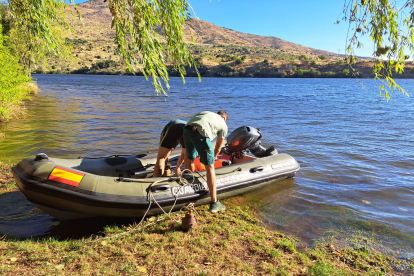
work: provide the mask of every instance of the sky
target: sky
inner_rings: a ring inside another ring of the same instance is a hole
[[[214,24],[220,27],[225,27],[240,32],[266,36],[272,36],[308,47],[332,52],[341,54],[345,54],[346,48],[346,41],[348,29],[348,23],[341,21],[343,15],[342,12],[345,0],[292,0],[288,1],[284,0],[188,0],[195,13],[200,19]],[[373,45],[369,38],[362,40],[364,48],[355,50],[355,55],[370,57],[373,52]],[[340,25],[334,24],[337,20],[341,20]],[[86,2],[83,0],[74,0],[78,3]]]
[[[290,0],[292,1],[281,0],[189,0],[190,4],[199,18],[221,27],[229,28],[240,32],[266,36],[272,36],[308,47],[343,54],[345,53],[348,28],[348,24],[342,21],[340,24],[334,24],[337,20],[341,20],[343,16],[342,12],[345,0]],[[365,47],[362,49],[355,50],[355,54],[362,56],[371,56],[373,51],[373,45],[369,38],[363,40]]]

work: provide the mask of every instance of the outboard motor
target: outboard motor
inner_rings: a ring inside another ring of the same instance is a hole
[[[262,136],[259,129],[249,126],[243,126],[238,128],[231,133],[227,139],[227,144],[221,151],[231,157],[241,158],[249,151],[256,157],[264,157],[272,155],[278,153],[273,146],[272,146],[267,149],[260,145]]]

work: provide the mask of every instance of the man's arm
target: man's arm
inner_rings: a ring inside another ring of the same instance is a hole
[[[217,138],[216,145],[214,151],[214,155],[216,160],[218,155],[219,154],[222,147],[224,143],[224,138],[223,138],[219,136]]]
[[[184,161],[186,157],[186,150],[187,149],[183,148],[182,147],[181,154],[178,161],[176,165],[176,173],[177,175],[181,175],[181,171],[180,167],[181,165]]]

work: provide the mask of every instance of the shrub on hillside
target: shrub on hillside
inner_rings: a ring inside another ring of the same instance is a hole
[[[310,78],[316,78],[321,76],[321,72],[318,71],[313,69],[308,70],[304,70],[303,73],[303,77]]]
[[[97,62],[96,63],[92,65],[91,70],[98,70],[111,67],[111,66],[116,65],[117,65],[117,62],[112,60],[103,60],[105,61]]]
[[[334,72],[330,71],[326,72],[324,72],[322,73],[322,77],[327,78],[337,77],[336,76],[336,74]]]
[[[304,71],[305,70],[299,69],[295,71],[294,76],[297,77],[303,77]]]
[[[225,64],[220,66],[220,71],[227,73],[231,72],[235,72],[237,70],[231,66],[227,64]]]
[[[89,73],[90,69],[86,66],[83,67],[75,70],[74,70],[70,73],[74,74],[84,74]]]
[[[262,75],[260,74],[262,74],[260,70],[256,70],[258,71],[255,71],[253,75],[255,76],[253,77],[261,77]]]
[[[350,72],[348,69],[343,69],[341,73],[343,74],[341,75],[347,76],[351,73]]]
[[[214,74],[215,77],[227,77],[228,75],[228,73],[220,71],[215,71]]]
[[[273,75],[275,76],[273,77],[279,78],[283,78],[287,76],[287,73],[283,71],[279,72],[275,72]]]
[[[262,78],[267,78],[274,77],[273,73],[272,72],[272,71],[264,69],[265,70],[259,70],[255,71],[253,75],[255,76],[253,77]]]
[[[227,54],[223,57],[228,61],[235,60],[238,58],[236,56],[228,54]]]
[[[327,59],[327,56],[323,54],[321,55],[319,55],[319,59],[323,60]]]

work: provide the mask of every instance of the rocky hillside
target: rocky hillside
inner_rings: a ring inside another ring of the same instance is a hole
[[[276,37],[268,37],[238,32],[227,28],[223,28],[202,20],[192,20],[186,23],[193,26],[195,33],[195,44],[191,44],[189,27],[186,28],[186,40],[198,64],[198,69],[201,76],[216,77],[356,77],[373,77],[370,60],[360,60],[351,67],[343,62],[343,57],[331,52],[315,49],[292,43]],[[114,42],[114,31],[111,27],[111,15],[107,3],[102,0],[92,0],[78,5],[83,17],[83,26],[75,15],[72,25],[76,32],[68,35],[67,42],[73,46],[72,54],[73,58],[68,61],[64,59],[50,58],[47,63],[37,68],[36,73],[72,73],[107,74],[131,74],[126,69],[124,64],[117,52]],[[414,77],[414,70],[411,63],[406,68],[404,75],[394,76],[409,78]],[[196,76],[195,69],[186,67],[187,76]],[[176,72],[170,70],[170,76],[177,76]],[[73,11],[72,6],[68,9]]]
[[[269,37],[243,33],[232,30],[227,28],[223,28],[202,20],[193,20],[186,24],[191,24],[195,32],[195,43],[199,45],[227,45],[249,47],[269,47],[276,49],[298,54],[310,54],[319,55],[324,54],[328,56],[337,56],[333,53],[307,47],[297,44],[275,37]],[[108,6],[108,1],[98,0],[91,0],[79,5],[79,9],[82,14],[85,28],[77,27],[77,32],[69,38],[80,38],[87,39],[110,40],[114,38],[114,31],[110,28],[111,20],[111,15]],[[190,35],[189,28],[186,28],[186,34],[187,42],[190,43]]]

